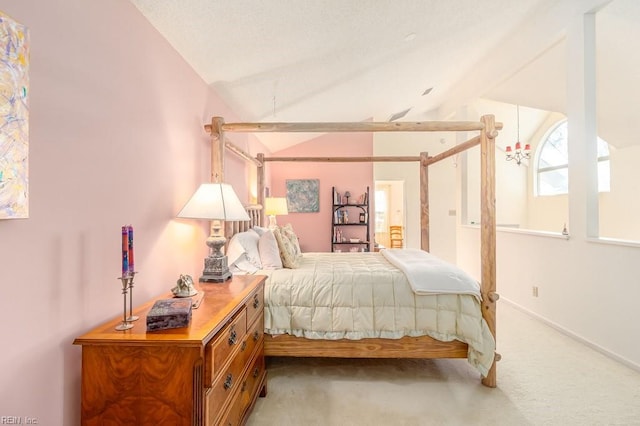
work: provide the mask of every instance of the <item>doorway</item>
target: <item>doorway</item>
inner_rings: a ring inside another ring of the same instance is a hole
[[[404,180],[377,180],[375,183],[375,191],[374,200],[375,222],[374,237],[375,247],[381,248],[390,247],[390,226],[401,226],[404,231],[405,228],[405,213]]]

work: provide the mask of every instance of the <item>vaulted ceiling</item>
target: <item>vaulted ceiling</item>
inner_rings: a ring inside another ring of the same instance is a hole
[[[313,1],[285,0],[264,1],[256,0],[130,0],[196,71],[244,121],[262,122],[394,120],[413,121],[448,118],[461,105],[478,96],[513,103],[528,101],[528,107],[557,111],[565,111],[565,59],[563,39],[567,20],[588,3],[607,3],[603,0],[401,0],[317,0]],[[305,136],[261,134],[260,138],[273,151],[286,147]],[[634,0],[615,0],[633,5]]]

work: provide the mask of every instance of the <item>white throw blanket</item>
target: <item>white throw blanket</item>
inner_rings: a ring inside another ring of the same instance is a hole
[[[469,294],[477,297],[481,302],[481,296],[479,283],[461,269],[436,257],[425,251],[417,249],[391,249],[380,251],[388,261],[404,272],[413,290],[417,294],[427,295],[432,294]]]

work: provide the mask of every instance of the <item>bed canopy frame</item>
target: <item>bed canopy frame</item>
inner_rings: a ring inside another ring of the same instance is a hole
[[[429,251],[429,241],[428,166],[480,144],[481,202],[481,273],[482,315],[495,339],[496,335],[496,303],[499,298],[496,288],[496,230],[495,207],[495,139],[503,124],[495,122],[494,115],[483,115],[478,121],[374,122],[282,123],[225,123],[223,117],[213,117],[211,124],[205,125],[205,129],[211,136],[211,182],[222,182],[224,178],[224,153],[228,149],[257,167],[257,206],[249,209],[251,217],[250,224],[262,224],[265,180],[264,175],[264,163],[269,162],[301,161],[312,162],[420,162],[420,205],[421,249]],[[479,131],[478,135],[439,154],[430,157],[426,151],[417,156],[327,157],[266,157],[261,152],[255,158],[224,138],[226,132],[303,132],[307,133],[352,132],[464,132]],[[365,339],[358,341],[341,340],[335,341],[306,339],[288,335],[282,335],[275,337],[265,336],[265,356],[339,357],[404,358],[466,358],[468,345],[459,341],[441,342],[427,336],[396,339]],[[501,357],[496,352],[492,367],[482,381],[485,386],[496,387],[496,363]],[[243,226],[236,223],[225,231],[230,235],[243,230]]]

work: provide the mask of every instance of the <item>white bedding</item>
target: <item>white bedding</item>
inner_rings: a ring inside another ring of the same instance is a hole
[[[265,290],[265,331],[271,335],[288,334],[311,339],[344,339],[383,338],[395,339],[405,336],[418,336],[427,335],[442,341],[458,340],[469,344],[468,361],[485,377],[493,361],[495,346],[495,341],[481,315],[480,303],[474,295],[460,294],[419,295],[414,292],[404,273],[390,263],[379,253],[304,253],[298,269],[261,270],[257,273],[268,275]]]

